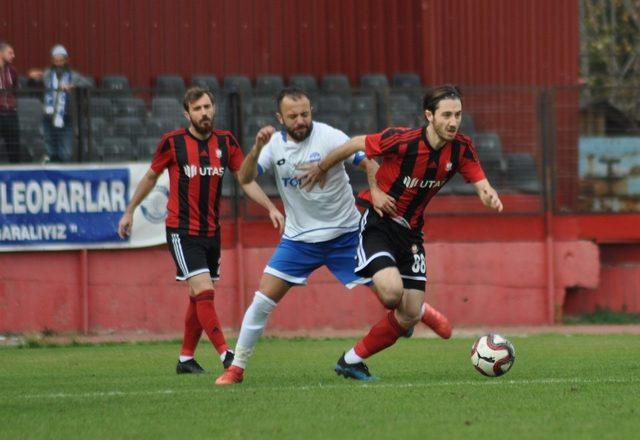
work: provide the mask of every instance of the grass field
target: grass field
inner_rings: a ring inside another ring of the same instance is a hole
[[[203,339],[199,361],[212,372],[198,376],[177,376],[174,371],[178,342],[42,348],[0,348],[0,438],[210,438],[214,439],[295,438],[524,438],[638,438],[640,431],[640,341],[637,335],[545,335],[511,339],[516,348],[517,360],[509,374],[499,378],[485,378],[472,369],[468,355],[472,340],[463,338],[446,341],[431,339],[407,339],[369,361],[371,372],[381,379],[368,385],[337,377],[331,370],[338,356],[355,341],[351,339],[262,339],[242,385],[220,388],[212,385],[221,369]]]

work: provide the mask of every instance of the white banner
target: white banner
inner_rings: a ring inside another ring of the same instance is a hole
[[[166,239],[164,222],[169,192],[169,180],[167,171],[160,176],[155,187],[135,212],[132,233],[128,239],[122,240],[117,235],[118,222],[136,187],[149,168],[147,163],[128,163],[124,164],[101,165],[89,164],[46,166],[0,166],[0,251],[25,251],[100,248],[129,248],[153,246],[165,243]]]

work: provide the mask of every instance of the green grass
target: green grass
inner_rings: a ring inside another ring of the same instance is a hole
[[[612,324],[636,324],[640,323],[640,314],[636,313],[614,311],[606,308],[597,308],[594,312],[585,314],[577,315],[564,316],[562,321],[566,324],[603,324],[607,325]]]
[[[199,376],[178,376],[173,372],[179,346],[176,342],[114,345],[0,349],[0,438],[204,438],[219,439],[292,438],[360,439],[383,438],[636,438],[640,429],[640,340],[634,335],[579,336],[547,335],[512,339],[518,357],[510,373],[500,378],[485,378],[473,370],[468,357],[472,339],[437,340],[433,339],[402,340],[395,346],[369,360],[370,370],[381,379],[370,385],[338,378],[332,371],[335,360],[354,339],[261,339],[242,385],[220,388],[212,385],[221,368],[203,339],[198,360],[213,372]]]

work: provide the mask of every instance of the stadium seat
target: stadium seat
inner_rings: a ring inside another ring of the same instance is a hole
[[[475,138],[476,131],[475,124],[472,116],[468,113],[463,111],[461,121],[460,127],[459,131],[466,135],[468,135]]]
[[[255,137],[258,131],[263,127],[267,125],[272,125],[278,128],[277,121],[274,116],[262,115],[254,115],[247,118],[245,122],[243,133],[243,138],[241,141],[243,146],[243,150],[247,152],[251,149],[254,142]]]
[[[101,85],[101,90],[102,90],[108,93],[112,96],[119,95],[130,95],[131,91],[129,81],[127,77],[120,75],[107,75],[102,78]]]
[[[275,96],[278,92],[284,88],[284,81],[280,75],[266,74],[262,75],[258,75],[256,78],[256,82],[255,93],[263,95],[271,95]]]
[[[127,137],[133,140],[144,135],[145,131],[143,122],[141,119],[134,117],[119,117],[114,120],[114,137]]]
[[[178,75],[160,75],[156,77],[155,96],[174,97],[180,100],[184,95],[186,89],[185,83],[182,77]]]
[[[506,186],[511,189],[515,189],[525,193],[540,193],[542,187],[538,175],[534,158],[530,153],[511,153],[506,155],[507,166],[506,181]]]
[[[89,125],[91,133],[91,139],[95,142],[96,140],[100,140],[104,138],[112,135],[112,126],[105,118],[97,116],[95,117],[91,116],[89,120]]]
[[[474,143],[479,157],[482,162],[489,161],[503,161],[502,144],[499,135],[494,132],[486,132],[484,133],[477,133],[474,137]]]
[[[224,92],[231,93],[235,92],[241,95],[252,94],[252,87],[250,79],[246,76],[242,75],[229,75],[224,77]]]
[[[405,94],[393,93],[389,95],[388,104],[388,109],[391,114],[396,113],[409,113],[413,114],[422,113],[421,109],[418,106],[416,101],[411,99],[411,97]]]
[[[348,134],[351,136],[373,133],[377,131],[376,123],[375,119],[375,115],[373,114],[352,114],[349,118],[349,127]]]
[[[95,96],[90,96],[89,101],[89,113],[90,117],[100,117],[110,120],[117,115],[117,109],[113,102],[110,98]]]
[[[251,104],[251,108],[248,113],[252,115],[261,116],[273,115],[276,111],[276,105],[275,98],[270,96],[255,96],[252,100]]]
[[[21,97],[17,99],[17,110],[18,116],[20,120],[24,119],[42,121],[43,109],[43,103],[39,99],[35,98],[25,98]]]
[[[368,74],[365,74],[360,77],[360,88],[362,89],[373,90],[382,92],[389,88],[389,84],[388,80],[385,74],[381,73],[372,73]]]
[[[95,144],[92,159],[103,162],[112,161],[125,161],[134,156],[134,149],[130,139],[122,137],[110,137],[104,139],[102,142]]]
[[[392,112],[389,116],[389,126],[400,127],[415,127],[420,125],[417,122],[417,118],[414,112],[409,113],[407,112]]]
[[[343,114],[328,113],[326,114],[321,114],[314,118],[314,119],[327,124],[348,134],[349,128],[349,119]]]
[[[350,106],[348,97],[338,94],[321,94],[314,100],[314,109],[316,113],[320,115],[329,114],[344,114],[348,113]]]
[[[137,160],[148,160],[152,157],[156,150],[160,139],[159,137],[150,137],[142,137],[137,139],[136,146],[136,156],[135,156]]]
[[[136,117],[142,119],[146,119],[147,111],[145,102],[142,98],[132,97],[120,97],[114,99],[114,103],[117,111],[117,116],[122,117]]]
[[[314,76],[305,74],[297,74],[289,77],[289,86],[298,88],[306,92],[311,93],[318,91],[318,85],[316,80]]]
[[[348,77],[343,74],[330,74],[322,76],[321,88],[323,92],[328,93],[334,93],[351,94],[351,88]]]
[[[172,97],[155,97],[152,99],[151,110],[151,116],[155,118],[175,118],[182,115],[184,110],[182,105],[180,101],[176,98]]]
[[[144,132],[146,136],[159,138],[165,133],[182,127],[186,127],[188,123],[185,118],[178,116],[177,117],[157,118],[153,117],[147,120]]]
[[[355,95],[350,100],[350,110],[352,114],[361,114],[376,115],[376,101],[375,96],[371,95]]]
[[[214,97],[220,90],[220,85],[218,80],[216,76],[212,75],[199,74],[192,76],[192,81],[191,86],[197,86],[202,88],[207,89],[214,93]]]
[[[415,89],[422,88],[421,78],[418,74],[414,73],[404,72],[406,73],[397,73],[393,75],[392,84],[394,88],[411,89]]]

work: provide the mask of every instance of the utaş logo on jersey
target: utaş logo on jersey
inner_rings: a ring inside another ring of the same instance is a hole
[[[410,177],[412,176],[404,176],[403,183],[406,188],[413,188],[417,187],[422,188],[436,188],[440,187],[444,185],[445,181],[437,180],[426,180],[415,178]]]
[[[185,164],[183,167],[184,174],[188,177],[191,178],[198,176],[218,176],[222,177],[224,173],[225,169],[224,167],[205,167],[193,165]]]

